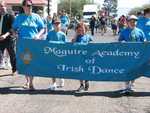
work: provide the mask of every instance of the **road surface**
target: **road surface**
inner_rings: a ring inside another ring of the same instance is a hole
[[[90,87],[88,92],[79,93],[75,93],[75,91],[79,86],[79,81],[75,80],[65,80],[65,84],[64,88],[56,90],[55,92],[47,90],[51,82],[51,78],[46,78],[36,77],[34,81],[34,86],[35,84],[36,91],[28,91],[23,89],[22,87],[25,83],[25,79],[23,75],[9,76],[11,72],[10,70],[0,70],[0,113],[150,113],[150,78],[140,78],[136,80],[134,88],[136,92],[129,96],[124,95],[120,95],[117,90],[121,89],[125,86],[123,82],[90,82]],[[117,41],[117,37],[112,36],[111,30],[108,30],[108,33],[101,37],[100,33],[95,33],[94,43],[101,42],[113,42]],[[72,37],[73,32],[71,30],[69,33],[69,37]]]

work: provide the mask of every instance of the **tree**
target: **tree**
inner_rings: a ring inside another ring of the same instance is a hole
[[[135,15],[140,12],[142,12],[145,8],[149,8],[150,6],[150,4],[146,4],[140,7],[136,7],[131,9],[128,14],[131,15]]]
[[[150,8],[150,4],[146,4],[142,6],[144,8],[142,9],[149,8]]]
[[[73,16],[77,16],[77,15],[81,16],[82,15],[83,5],[86,4],[90,3],[90,0],[60,0],[60,3],[58,5],[58,10],[62,10],[62,9],[66,10],[69,15],[70,11],[70,6],[71,8],[71,15]],[[71,7],[70,5],[71,3]]]
[[[136,7],[132,9],[131,9],[128,14],[131,15],[136,15],[137,13],[142,11],[144,9],[141,7]]]
[[[104,0],[103,8],[106,10],[108,16],[111,16],[109,15],[113,16],[117,16],[117,12],[118,0]]]

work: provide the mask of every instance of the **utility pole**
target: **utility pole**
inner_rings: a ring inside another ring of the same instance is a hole
[[[71,17],[72,12],[71,7],[72,9],[72,5],[71,0],[69,0],[69,12]]]
[[[46,1],[48,2],[47,7],[48,7],[47,10],[48,16],[50,13],[50,0]]]

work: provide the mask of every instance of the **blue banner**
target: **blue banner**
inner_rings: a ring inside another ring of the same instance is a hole
[[[33,40],[19,39],[17,43],[17,69],[20,74],[25,74],[34,76],[47,77],[66,78],[71,79],[75,79],[95,81],[125,81],[132,80],[144,75],[147,77],[150,77],[150,64],[149,66],[150,58],[150,43],[118,43],[120,42],[114,43],[91,43],[86,45],[84,44],[77,44],[69,43],[65,44],[61,43],[49,42],[42,40]]]

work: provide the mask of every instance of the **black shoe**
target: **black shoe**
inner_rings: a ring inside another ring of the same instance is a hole
[[[120,94],[130,95],[131,94],[135,91],[131,89],[125,89],[121,91]]]
[[[88,91],[89,87],[89,82],[85,82],[85,86],[84,90],[87,91]]]
[[[81,92],[84,91],[84,86],[82,84],[77,90],[77,92]]]

